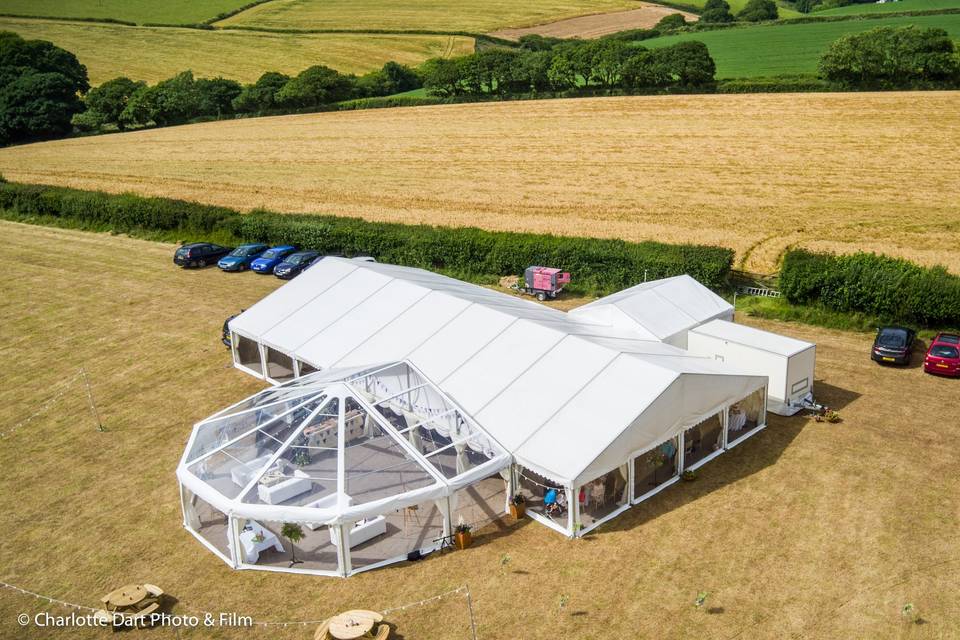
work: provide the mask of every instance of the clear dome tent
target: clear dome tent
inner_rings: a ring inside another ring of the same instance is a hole
[[[375,367],[325,370],[260,392],[196,424],[177,472],[181,484],[185,527],[232,567],[305,572],[344,576],[407,558],[409,553],[435,550],[458,522],[482,525],[505,511],[512,459],[498,443],[408,361]],[[283,537],[283,527],[287,523],[299,524],[304,537],[296,542]]]

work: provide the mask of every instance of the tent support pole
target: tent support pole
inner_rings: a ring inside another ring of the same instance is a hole
[[[445,538],[451,535],[452,525],[451,521],[452,517],[452,511],[450,499],[448,495],[443,502],[443,535]]]
[[[339,538],[338,553],[338,561],[340,564],[340,572],[343,577],[349,576],[352,571],[352,561],[349,546],[349,532],[344,524],[335,525],[335,535]]]
[[[729,440],[729,412],[730,406],[728,405],[724,407],[721,415],[722,425],[722,449],[725,450],[728,448]]]
[[[678,474],[682,475],[686,468],[685,453],[685,430],[679,434],[678,441],[677,464]]]

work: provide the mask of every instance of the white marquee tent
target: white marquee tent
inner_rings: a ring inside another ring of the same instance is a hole
[[[682,275],[640,284],[605,297],[571,311],[572,316],[579,319],[634,330],[650,339],[668,343],[685,349],[687,345],[686,334],[690,329],[715,319],[733,320],[734,310],[730,304],[688,275]]]
[[[683,300],[680,321],[652,329],[612,322],[592,313],[565,313],[528,301],[418,269],[328,257],[229,322],[237,367],[281,386],[263,393],[304,386],[325,397],[349,395],[369,414],[378,399],[353,391],[356,376],[392,362],[413,372],[434,399],[420,407],[406,406],[407,424],[452,409],[487,446],[488,459],[475,474],[439,479],[435,487],[410,496],[399,490],[371,508],[342,504],[318,514],[304,514],[302,505],[280,501],[279,511],[210,489],[211,481],[195,473],[190,451],[200,442],[224,442],[211,426],[222,414],[198,424],[178,473],[190,494],[229,516],[227,526],[241,527],[244,520],[310,518],[349,532],[353,523],[387,510],[404,508],[411,500],[438,500],[443,532],[449,532],[453,513],[441,501],[459,492],[489,488],[488,499],[470,502],[481,511],[502,513],[508,495],[524,494],[532,517],[571,536],[581,534],[677,480],[683,470],[698,467],[765,425],[765,376],[750,375],[661,341],[663,332],[674,336],[695,323],[728,313],[713,294],[690,278],[670,279],[642,288],[664,299],[675,289]],[[331,571],[346,575],[357,568],[340,556]],[[249,494],[264,484],[251,477],[242,490]],[[263,458],[261,451],[244,451],[239,460]],[[236,565],[237,554],[229,549],[220,553]],[[413,446],[413,456],[422,455],[422,437]],[[197,521],[185,516],[185,524],[196,533]],[[382,533],[363,544],[373,546],[384,540]],[[333,384],[342,395],[324,389]],[[495,481],[502,470],[506,481]]]

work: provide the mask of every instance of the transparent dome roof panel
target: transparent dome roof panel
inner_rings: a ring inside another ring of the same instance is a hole
[[[509,457],[489,436],[412,366],[401,363],[346,371],[322,371],[264,391],[197,425],[187,461],[189,471],[227,498],[244,504],[316,508],[319,518],[328,519],[350,508],[435,486],[441,489],[460,475],[496,458],[500,465],[509,463]]]

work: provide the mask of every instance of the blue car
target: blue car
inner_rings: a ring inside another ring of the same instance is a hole
[[[276,266],[282,262],[285,257],[297,250],[297,246],[285,245],[281,245],[269,249],[257,258],[252,261],[251,268],[254,272],[261,274],[271,274]]]
[[[311,264],[319,256],[319,252],[315,251],[300,251],[289,255],[279,264],[274,268],[274,275],[281,279],[291,279],[298,275]]]
[[[244,271],[250,268],[252,261],[260,256],[265,251],[270,247],[264,244],[244,244],[239,246],[226,256],[219,260],[218,267],[224,271]]]

